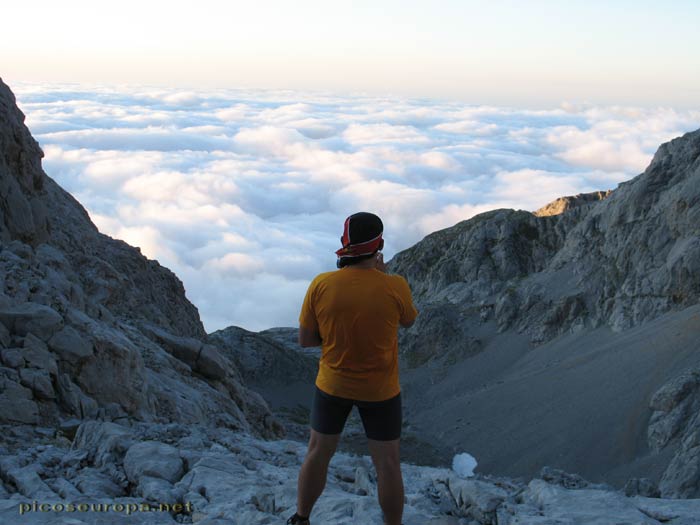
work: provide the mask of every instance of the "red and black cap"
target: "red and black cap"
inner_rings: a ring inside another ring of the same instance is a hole
[[[337,257],[359,257],[365,255],[369,255],[379,250],[383,247],[383,224],[381,220],[377,215],[367,212],[359,212],[348,217],[345,221],[343,235],[341,238],[342,248],[336,251]]]

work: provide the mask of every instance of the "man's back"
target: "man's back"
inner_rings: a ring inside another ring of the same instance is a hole
[[[309,287],[300,316],[300,324],[311,329],[316,328],[323,342],[322,352],[316,384],[321,390],[336,396],[368,401],[379,401],[393,397],[400,392],[398,377],[398,341],[397,336],[399,324],[409,324],[417,314],[413,306],[409,287],[405,279],[397,275],[389,275],[378,270],[348,266],[336,271],[324,273],[316,277]]]

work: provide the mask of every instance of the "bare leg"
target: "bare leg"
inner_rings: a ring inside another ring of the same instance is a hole
[[[379,503],[384,515],[386,525],[401,525],[404,502],[404,489],[400,465],[399,440],[383,441],[368,439],[368,447],[377,473],[378,495]]]
[[[323,434],[311,429],[308,450],[298,476],[297,513],[302,516],[309,516],[315,503],[325,488],[328,466],[339,442],[340,434]]]

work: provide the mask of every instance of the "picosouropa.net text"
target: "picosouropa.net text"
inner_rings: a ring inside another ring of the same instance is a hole
[[[82,502],[78,503],[70,502],[42,502],[34,501],[31,503],[20,503],[18,507],[19,514],[23,515],[31,512],[44,513],[50,512],[61,513],[113,512],[118,513],[123,513],[128,515],[140,512],[157,512],[192,513],[193,507],[191,502],[170,504],[166,503],[131,502],[123,503],[119,502],[111,503],[94,503]]]

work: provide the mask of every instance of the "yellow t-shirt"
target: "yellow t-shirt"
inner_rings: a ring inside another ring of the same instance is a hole
[[[311,283],[307,291],[299,318],[300,325],[310,330],[317,330],[322,340],[322,351],[315,385],[328,394],[363,401],[382,401],[396,396],[400,391],[398,368],[398,328],[400,322],[404,324],[411,322],[418,313],[413,303],[409,286],[405,279],[398,275],[390,275],[375,269],[354,268],[350,266],[335,271],[319,274]]]

